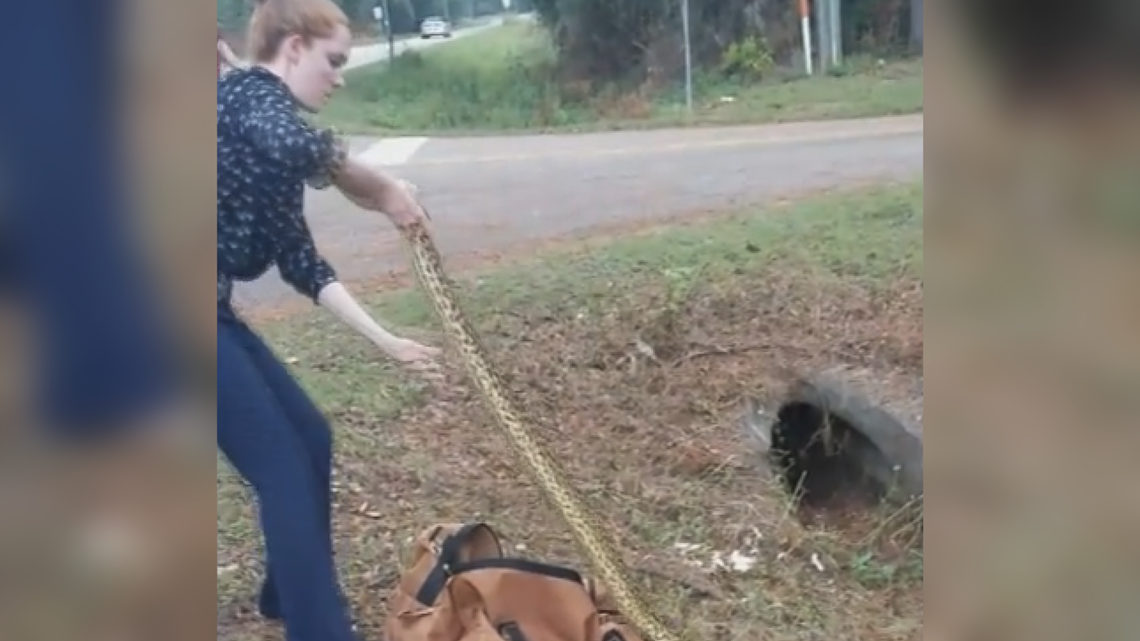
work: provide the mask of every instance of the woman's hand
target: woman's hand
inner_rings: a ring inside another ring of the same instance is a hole
[[[438,359],[441,354],[441,349],[424,345],[409,339],[398,339],[393,343],[384,347],[386,352],[403,366],[420,374],[434,377],[440,375],[440,367]]]
[[[417,188],[409,182],[393,177],[378,169],[364,164],[357,158],[351,156],[346,159],[334,178],[334,183],[344,194],[361,207],[386,214],[398,228],[405,229],[428,221],[428,216],[417,200]]]
[[[426,211],[420,205],[417,199],[418,189],[414,184],[398,178],[394,187],[386,191],[377,204],[380,211],[388,216],[397,227],[402,229],[425,222],[428,218]]]
[[[344,192],[345,197],[362,209],[383,213],[389,217],[396,226],[402,228],[428,219],[426,212],[417,202],[418,188],[414,183],[401,179],[396,179],[398,187],[391,190],[392,194],[381,200],[369,198]]]

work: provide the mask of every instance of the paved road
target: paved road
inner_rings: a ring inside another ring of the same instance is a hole
[[[587,235],[610,226],[622,226],[693,215],[738,204],[772,200],[799,193],[881,179],[911,179],[923,172],[923,119],[919,116],[872,120],[748,127],[503,138],[359,140],[353,144],[373,161],[420,185],[424,202],[434,216],[434,228],[441,250],[456,263],[466,257],[533,249],[538,242]],[[397,235],[383,217],[356,209],[334,192],[309,192],[308,215],[322,253],[335,265],[344,281],[357,291],[379,287],[394,272],[402,272],[407,265]],[[253,313],[304,303],[272,272],[258,282],[239,287],[238,301]]]
[[[495,19],[494,21],[476,26],[454,30],[451,39],[437,39],[425,40],[418,38],[413,38],[394,42],[394,52],[397,56],[409,50],[420,50],[461,39],[501,25],[502,19]],[[388,45],[386,41],[381,43],[356,47],[352,51],[345,68],[349,70],[363,66],[388,60]]]

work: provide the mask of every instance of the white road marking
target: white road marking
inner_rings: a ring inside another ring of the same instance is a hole
[[[360,154],[359,158],[365,165],[382,167],[397,166],[407,164],[423,146],[430,140],[425,137],[397,137],[384,139],[376,143]]]

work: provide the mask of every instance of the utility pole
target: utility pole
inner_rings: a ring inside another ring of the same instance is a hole
[[[830,42],[832,34],[830,13],[832,4],[830,0],[817,0],[814,5],[814,10],[818,35],[819,69],[822,73],[826,73],[832,67],[829,53],[831,49]]]
[[[842,7],[841,0],[828,0],[830,8],[829,14],[831,31],[830,38],[831,64],[836,67],[843,65],[843,26]]]
[[[682,0],[682,22],[684,45],[685,75],[685,84],[686,106],[687,111],[691,115],[693,111],[692,51],[691,42],[690,9],[690,5],[689,0]]]
[[[384,10],[388,44],[388,57],[390,66],[394,62],[395,54],[395,46],[391,15],[391,4],[390,0],[384,0]]]
[[[911,13],[912,17],[910,39],[912,50],[920,55],[923,53],[923,0],[911,0]]]

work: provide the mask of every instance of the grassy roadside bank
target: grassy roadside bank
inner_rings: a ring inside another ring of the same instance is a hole
[[[789,512],[786,498],[759,475],[740,436],[736,415],[740,397],[770,391],[788,371],[843,363],[905,374],[922,371],[922,183],[880,187],[810,199],[779,208],[747,209],[702,225],[672,227],[483,274],[463,287],[469,310],[503,373],[534,417],[545,440],[618,533],[660,609],[683,619],[701,638],[760,639],[824,638],[849,641],[921,638],[923,616],[922,550],[910,531],[875,514],[838,525],[802,523]],[[531,555],[580,564],[564,528],[516,473],[485,412],[456,371],[439,388],[427,388],[393,370],[369,346],[312,311],[266,327],[264,332],[334,421],[338,436],[336,531],[346,588],[366,634],[382,621],[381,596],[397,570],[407,536],[434,522],[483,515]],[[263,623],[235,613],[253,592],[261,566],[249,499],[228,473],[221,471],[218,503],[219,640],[260,639]],[[367,302],[385,319],[433,338],[435,327],[418,291],[396,291]],[[753,560],[734,567],[715,567],[728,556]]]

